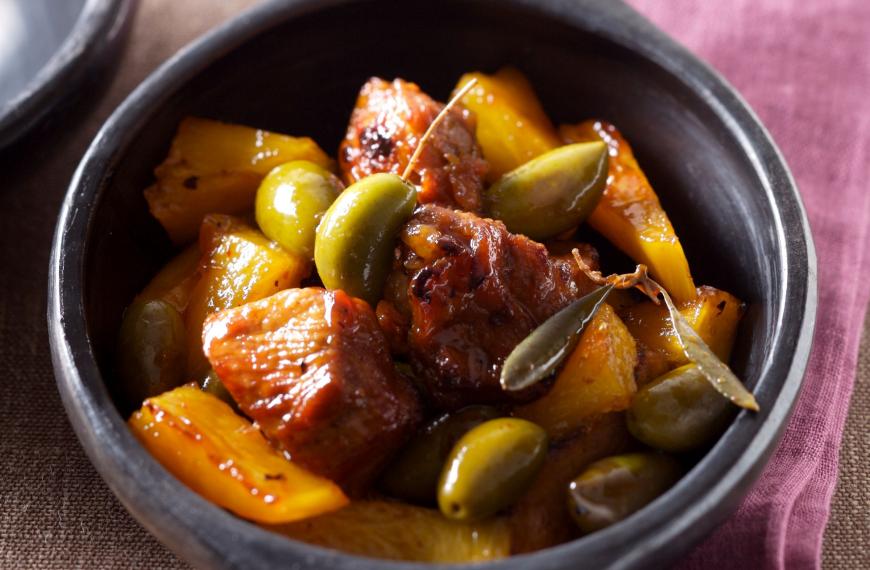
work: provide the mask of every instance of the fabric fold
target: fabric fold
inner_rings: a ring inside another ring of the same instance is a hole
[[[737,0],[726,3],[642,0],[629,0],[632,5],[723,74],[745,97],[779,144],[799,186],[810,221],[818,257],[819,301],[815,338],[802,390],[782,441],[763,474],[735,514],[680,563],[679,568],[819,568],[823,538],[837,477],[839,449],[854,382],[859,343],[868,300],[870,197],[866,184],[870,176],[870,61],[870,4],[861,0],[842,0],[820,3],[779,0]]]

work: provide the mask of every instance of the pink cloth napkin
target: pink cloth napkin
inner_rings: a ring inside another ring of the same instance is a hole
[[[819,304],[814,344],[802,392],[782,442],[762,476],[735,514],[686,558],[680,568],[819,568],[822,538],[837,477],[839,448],[855,375],[859,338],[868,301],[870,196],[870,0],[731,0],[727,2],[699,2],[695,0],[628,0],[632,5],[724,75],[744,96],[773,135],[797,180],[810,220],[818,256]]]

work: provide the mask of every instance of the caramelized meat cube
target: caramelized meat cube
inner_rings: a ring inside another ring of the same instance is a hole
[[[372,78],[362,87],[352,114],[346,137],[339,150],[339,161],[345,180],[349,184],[374,173],[388,172],[402,174],[424,133],[444,106],[423,93],[416,84],[397,79],[390,83],[378,78]],[[409,179],[418,187],[420,203],[434,203],[476,212],[482,208],[483,178],[487,169],[475,137],[475,120],[470,112],[458,106],[451,109],[426,144]]]
[[[453,408],[468,404],[527,401],[541,394],[541,387],[512,394],[501,389],[499,379],[502,363],[514,347],[545,319],[595,287],[568,256],[551,257],[544,246],[523,236],[510,234],[501,222],[433,205],[423,205],[403,229],[398,270],[409,278],[404,289],[387,288],[388,302],[401,311],[406,311],[410,323],[407,342],[409,358],[424,388],[439,407]],[[597,254],[592,247],[582,247],[581,254],[590,265],[597,267]]]
[[[294,461],[316,473],[336,481],[352,493],[362,489],[416,427],[421,418],[420,403],[412,386],[396,374],[384,338],[371,308],[361,300],[350,297],[341,291],[307,288],[286,290],[263,300],[211,315],[206,322],[203,335],[204,350],[212,366],[243,412],[253,419],[270,441]]]

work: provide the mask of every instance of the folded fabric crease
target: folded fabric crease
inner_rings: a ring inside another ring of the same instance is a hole
[[[680,568],[807,568],[820,566],[823,536],[837,479],[839,450],[855,377],[859,342],[868,301],[870,196],[865,184],[870,176],[870,65],[869,3],[858,0],[843,0],[821,3],[786,0],[736,0],[725,3],[676,1],[630,0],[631,4],[714,67],[741,92],[760,117],[783,152],[800,189],[813,232],[818,259],[819,304],[814,344],[802,391],[781,444],[757,484],[732,517],[684,560]]]

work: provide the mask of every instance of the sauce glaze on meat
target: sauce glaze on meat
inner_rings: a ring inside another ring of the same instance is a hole
[[[416,84],[398,79],[389,82],[373,77],[362,87],[352,114],[346,136],[339,150],[339,160],[345,181],[349,184],[375,173],[386,172],[401,174],[423,135],[443,106],[421,91]],[[426,144],[408,179],[419,188],[418,199],[419,203],[436,203],[474,212],[481,211],[483,180],[487,167],[475,138],[475,120],[470,112],[458,106],[451,109]]]
[[[454,408],[467,404],[527,401],[541,395],[540,389],[510,393],[500,389],[499,376],[503,362],[515,346],[548,317],[595,287],[568,256],[550,256],[545,246],[520,235],[510,234],[501,222],[433,205],[420,206],[401,234],[402,243],[396,270],[390,278],[385,294],[388,298],[378,306],[378,316],[396,352],[406,352],[426,392],[439,407]],[[597,267],[597,253],[589,246],[580,246],[581,254],[590,266]],[[407,338],[402,338],[401,318],[407,322]]]
[[[319,474],[336,481],[351,492],[364,487],[416,428],[422,416],[418,396],[409,382],[396,374],[385,340],[372,310],[364,301],[350,297],[341,291],[327,291],[319,288],[288,289],[266,299],[212,315],[206,322],[203,335],[205,352],[213,368],[244,413],[254,420],[267,437],[296,462]]]

